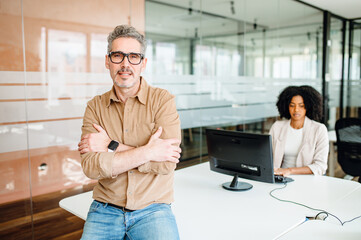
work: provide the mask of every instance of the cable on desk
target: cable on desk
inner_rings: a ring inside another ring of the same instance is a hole
[[[287,183],[284,183],[284,186],[279,188],[276,188],[272,190],[269,192],[270,196],[282,202],[286,202],[301,206],[302,206],[315,211],[319,211],[319,212],[315,217],[316,220],[318,216],[322,214],[326,214],[326,217],[322,219],[323,221],[329,216],[331,216],[338,220],[342,226],[346,223],[351,222],[359,218],[361,218],[361,215],[349,220],[343,222],[336,216],[324,210],[320,209],[313,208],[304,204],[298,203],[293,201],[281,199],[273,195],[273,193],[274,191],[284,189],[287,185]]]
[[[342,225],[346,223],[351,222],[359,218],[361,218],[361,214],[360,216],[358,216],[350,220],[344,221]]]

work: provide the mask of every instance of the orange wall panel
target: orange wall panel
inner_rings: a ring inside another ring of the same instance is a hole
[[[41,0],[26,0],[0,1],[0,71],[5,71],[5,75],[24,71],[42,73],[49,72],[68,73],[86,72],[90,74],[104,71],[104,55],[93,56],[91,52],[92,37],[98,36],[102,39],[118,25],[123,24],[131,24],[141,32],[145,32],[145,5],[144,0],[76,0],[59,0],[55,1]],[[49,146],[48,147],[17,151],[0,153],[0,174],[5,177],[0,180],[0,203],[7,202],[30,197],[30,194],[38,195],[89,183],[90,179],[86,178],[81,169],[79,153],[64,146]],[[20,84],[32,82],[41,83],[38,88],[46,86],[46,96],[51,97],[54,92],[52,88],[60,88],[65,86],[67,82],[66,75],[49,84],[46,79],[35,79],[37,75],[26,73],[28,74],[7,79],[1,79],[0,87],[3,92],[9,92],[11,88]],[[51,105],[49,101],[44,104],[44,108],[37,109],[40,115],[46,115],[58,107],[66,108],[65,100],[59,99],[59,105]],[[22,94],[26,92],[34,99],[44,98],[39,91],[24,85],[25,91],[21,89]],[[85,39],[76,45],[71,40],[75,38],[62,39],[62,32]],[[78,46],[85,50],[80,57],[72,58],[71,53]],[[8,104],[6,109],[11,109],[13,102],[8,99],[1,99],[3,104]],[[64,136],[53,136],[66,139],[71,139],[71,133],[64,129]],[[70,46],[68,51],[53,51],[63,43],[62,47]],[[9,134],[8,125],[2,124],[3,130],[0,134]],[[18,116],[25,114],[25,108],[19,112],[11,111]],[[49,62],[54,66],[63,64],[63,67],[49,69]],[[25,102],[25,95],[20,94],[22,102],[29,107],[29,102]],[[55,40],[49,39],[50,33],[58,33]],[[98,70],[92,70],[92,64],[101,64]],[[27,128],[26,122],[22,122],[24,128],[20,127],[16,131],[22,131]],[[43,163],[47,164],[47,168],[39,171],[39,166]],[[37,130],[41,134],[54,134],[41,130]],[[77,117],[73,110],[69,108],[67,111]],[[19,137],[19,141],[26,142],[27,138]],[[5,149],[9,142],[1,142]],[[102,49],[98,48],[100,52],[106,53],[106,48]],[[38,97],[34,92],[39,92]],[[75,104],[78,99],[74,99]],[[63,54],[59,56],[59,52]]]
[[[85,176],[82,170],[79,152],[75,150],[69,150],[69,148],[64,146],[57,147],[50,147],[46,148],[32,149],[29,151],[30,159],[28,157],[28,151],[20,151],[4,153],[0,153],[0,175],[4,177],[0,182],[0,204],[30,197],[30,185],[31,187],[31,194],[34,196],[57,191],[93,182],[93,181]],[[47,165],[42,169],[39,167],[43,164]],[[31,178],[29,178],[29,173],[31,173]],[[29,160],[30,162],[30,172],[29,169]],[[29,184],[29,180],[31,180],[31,184]]]

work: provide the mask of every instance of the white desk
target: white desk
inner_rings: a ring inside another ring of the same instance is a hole
[[[184,239],[274,239],[303,222],[306,216],[313,216],[318,213],[290,203],[280,202],[269,196],[269,192],[276,187],[284,186],[279,184],[269,184],[246,180],[245,181],[253,184],[253,189],[245,192],[233,192],[224,190],[220,185],[226,181],[230,181],[233,177],[209,171],[209,163],[205,163],[182,170],[176,172],[175,183],[175,202],[173,206],[182,240]],[[295,180],[284,189],[274,192],[277,197],[309,205],[315,208],[323,208],[331,205],[359,187],[360,183],[324,176],[318,176],[309,175],[305,176],[292,176]]]
[[[343,226],[334,218],[330,216],[324,221],[318,220],[314,220],[308,221],[302,224],[281,237],[280,239],[291,239],[295,240],[314,239],[325,239],[334,240],[345,239],[350,240],[357,239],[357,240],[361,239],[361,217],[351,222],[347,223],[346,222]],[[361,215],[361,187],[352,192],[336,203],[330,206],[327,210],[341,219],[341,221],[351,220],[353,218]]]
[[[268,192],[278,185],[263,183],[245,180],[254,186],[251,190],[243,192],[235,192],[224,190],[220,184],[232,180],[232,176],[225,175],[210,171],[208,162],[200,165],[193,166],[176,172],[175,181],[175,197],[176,201],[173,205],[173,211],[176,217],[181,239],[193,240],[204,239],[273,239],[288,229],[294,228],[305,220],[305,215],[302,209],[297,209],[297,207],[277,201],[269,196]],[[294,214],[288,214],[291,210]],[[262,225],[262,231],[258,228]]]
[[[336,134],[335,130],[331,130],[333,131],[328,131],[328,135],[330,147],[329,152],[329,158],[328,167],[329,171],[328,172],[329,176],[335,176],[335,168],[337,160],[335,156],[335,144],[337,140]]]
[[[355,190],[350,193],[351,194],[346,195],[339,201],[338,201],[330,206],[330,207],[326,209],[333,214],[339,217],[343,221],[349,220],[357,216],[361,216],[361,184],[359,183],[358,182],[359,187]],[[359,220],[353,222],[358,224],[360,233],[361,233],[361,218],[357,219]],[[334,223],[339,223],[333,218],[328,218],[327,221]],[[351,226],[352,222],[351,223],[347,223],[343,226]]]
[[[297,240],[317,240],[321,239],[334,240],[361,240],[361,223],[358,224],[358,229],[354,228],[350,228],[347,224],[343,226],[335,224],[331,224],[327,222],[318,220],[311,220],[302,224],[288,233],[279,238],[281,240],[290,240],[288,239]]]
[[[63,199],[59,202],[59,206],[64,209],[77,216],[83,219],[84,220],[86,220],[88,211],[93,200],[92,195],[93,195],[93,191],[83,193],[79,194]]]
[[[181,239],[191,240],[196,239],[274,239],[295,228],[305,220],[305,216],[316,213],[297,205],[281,202],[269,196],[269,192],[276,187],[284,186],[279,184],[269,184],[247,180],[243,180],[254,185],[251,190],[243,192],[235,192],[224,190],[221,186],[222,182],[230,181],[233,177],[210,171],[208,162],[176,171],[174,185],[176,202],[171,206],[176,217]],[[274,192],[277,197],[310,205],[316,208],[323,208],[336,203],[359,187],[360,183],[324,176],[292,176],[295,180],[284,189]],[[91,201],[91,192],[87,192],[60,201],[60,206],[85,220]]]

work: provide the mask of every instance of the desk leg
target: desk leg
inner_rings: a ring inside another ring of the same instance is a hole
[[[334,177],[335,175],[335,164],[336,166],[335,161],[336,161],[335,156],[335,149],[334,142],[332,141],[330,141],[330,147],[329,162],[328,166],[329,168],[329,172],[328,170],[329,176]]]

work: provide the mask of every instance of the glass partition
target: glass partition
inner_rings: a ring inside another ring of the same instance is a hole
[[[361,20],[353,21],[352,34],[351,47],[350,70],[349,77],[349,81],[346,87],[347,92],[346,96],[347,98],[348,116],[352,117],[356,117],[361,118],[361,98],[360,94],[361,90],[361,35]]]
[[[146,78],[151,80],[152,84],[167,89],[175,95],[182,124],[183,140],[183,148],[182,161],[192,160],[201,161],[208,160],[201,157],[205,154],[204,128],[213,127],[267,133],[278,115],[275,103],[279,93],[285,86],[308,84],[321,90],[320,74],[322,54],[322,12],[294,1],[282,0],[261,1],[247,0],[214,4],[209,0],[191,2],[175,1],[146,1],[146,36],[150,44],[147,52],[150,65],[146,71]],[[198,149],[199,144],[202,145],[200,153],[192,149]],[[163,14],[157,14],[156,9],[161,10]]]
[[[29,167],[31,164],[28,151],[29,143],[27,104],[28,93],[26,88],[27,80],[25,73],[22,26],[21,1],[9,1],[5,5],[3,0],[0,4],[0,97],[0,175],[2,176],[0,182],[0,239],[32,239],[32,220],[31,218],[33,210],[32,193],[32,176]],[[30,64],[28,67],[33,68]]]
[[[0,173],[4,176],[0,181],[0,202],[1,216],[0,239],[80,239],[84,221],[59,207],[59,201],[63,198],[86,191],[91,190],[95,182],[84,175],[81,167],[77,144],[80,139],[82,120],[87,101],[96,95],[108,91],[113,85],[104,64],[104,59],[107,49],[106,35],[118,24],[131,24],[141,31],[144,31],[144,1],[112,0],[104,2],[94,1],[87,2],[66,0],[58,2],[40,0],[0,1],[0,59],[0,102],[2,114],[0,116]]]
[[[330,95],[329,104],[329,116],[328,123],[330,128],[334,130],[335,123],[339,116],[340,92],[341,88],[340,87],[341,83],[342,71],[342,48],[343,44],[342,33],[342,20],[337,18],[331,17],[330,26],[330,38],[329,69],[329,75],[326,76],[326,80],[329,81],[329,97]]]

